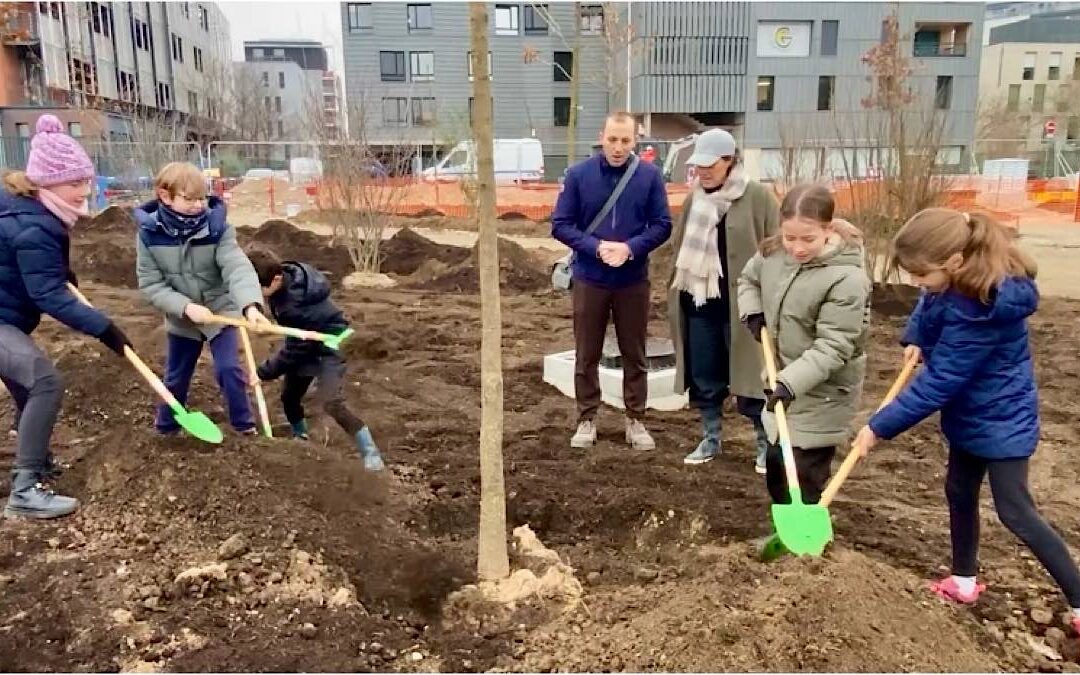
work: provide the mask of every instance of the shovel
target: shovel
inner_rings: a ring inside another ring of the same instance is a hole
[[[186,410],[165,386],[149,367],[141,360],[132,348],[125,347],[125,356],[136,369],[170,408],[176,421],[183,429],[196,438],[212,444],[222,443],[223,435],[220,429],[202,412]],[[73,285],[69,283],[68,288],[82,303],[91,306],[87,298]]]
[[[256,324],[243,320],[219,315],[215,315],[207,323],[232,326],[262,333],[282,335],[300,339],[321,342],[331,349],[337,351],[345,339],[351,336],[354,332],[352,328],[347,328],[340,333],[335,335],[273,324]]]
[[[247,328],[240,328],[239,330],[251,380],[255,391],[257,406],[263,428],[264,434],[267,438],[273,438],[272,429],[269,419],[268,411],[265,398],[260,379],[257,372],[257,366],[252,347],[249,334]]]
[[[771,510],[775,529],[780,542],[795,555],[820,555],[826,545],[832,538],[832,529],[828,510],[819,504],[803,504],[783,402],[778,402],[774,408],[791,504],[773,504]],[[771,338],[766,328],[761,330],[761,338],[770,387],[775,390],[777,386],[777,371]]]
[[[860,458],[860,454],[852,449],[826,487],[818,503],[822,507],[828,508],[838,492],[843,483],[849,475]],[[905,360],[903,367],[894,382],[876,410],[880,410],[893,401],[903,388],[918,365],[919,360],[917,356]],[[787,549],[778,535],[772,535],[762,546],[759,552],[759,559],[769,561],[777,558],[787,553]]]

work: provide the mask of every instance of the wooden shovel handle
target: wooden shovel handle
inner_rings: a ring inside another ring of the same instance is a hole
[[[852,448],[822,494],[818,504],[828,507],[835,497],[843,483],[854,468],[860,458],[860,454]],[[899,374],[877,409],[880,410],[890,403],[898,396],[919,363],[919,357],[915,356],[906,360]]]
[[[155,391],[174,411],[184,411],[183,407],[169,391],[156,375],[140,358],[131,347],[125,346],[124,350],[125,356],[128,360]],[[68,288],[79,301],[88,306],[92,306],[89,300],[72,284],[68,282]]]
[[[269,421],[269,417],[267,407],[260,380],[257,371],[257,366],[249,334],[247,328],[241,327],[239,331],[246,360],[252,384],[255,390],[258,410],[263,427],[264,432],[267,437],[272,437],[272,428]]]
[[[778,402],[773,411],[776,419],[786,478],[789,490],[793,488],[801,492],[794,457],[794,453],[790,438],[790,433],[786,418],[786,411],[782,402]],[[771,338],[767,329],[763,327],[761,331],[761,340],[766,368],[770,387],[775,391],[777,386],[778,374]]]
[[[255,324],[245,320],[219,315],[215,315],[207,323],[232,326],[256,332],[274,334],[315,341],[325,341],[328,336],[322,333],[274,324]]]

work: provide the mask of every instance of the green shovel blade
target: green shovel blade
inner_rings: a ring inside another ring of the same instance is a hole
[[[773,504],[771,510],[775,529],[780,542],[795,555],[821,555],[825,547],[833,538],[831,519],[827,508],[816,504],[802,504],[799,499],[795,499],[792,504]]]
[[[342,342],[353,334],[354,330],[351,328],[347,328],[337,335],[331,335],[324,340],[324,344],[335,351],[340,349]]]
[[[188,411],[180,406],[172,406],[173,415],[176,421],[183,429],[196,438],[205,442],[216,444],[221,443],[223,439],[223,434],[216,424],[202,412],[194,411]]]

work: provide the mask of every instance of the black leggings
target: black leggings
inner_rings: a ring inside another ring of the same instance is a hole
[[[836,452],[835,445],[816,448],[793,448],[797,476],[800,486],[802,503],[807,504],[817,504],[828,482],[831,470],[831,464]],[[770,444],[766,454],[766,484],[773,503],[780,504],[790,504],[791,500],[783,460],[781,446],[774,444]]]
[[[1002,523],[1028,546],[1061,588],[1072,608],[1080,608],[1080,573],[1064,541],[1038,513],[1028,487],[1028,459],[988,460],[954,448],[950,450],[946,482],[946,494],[949,506],[953,557],[952,572],[958,576],[976,576],[978,567],[979,525],[979,493],[984,476],[988,473],[995,508]]]

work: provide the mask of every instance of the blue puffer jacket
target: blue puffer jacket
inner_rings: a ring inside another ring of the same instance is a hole
[[[940,409],[941,426],[950,446],[983,458],[995,460],[1028,457],[1034,453],[1039,439],[1038,398],[1026,319],[1037,310],[1039,295],[1035,282],[1025,277],[1010,277],[1000,284],[988,305],[950,290],[940,294],[924,294],[909,320],[902,342],[919,346],[923,353],[924,366],[899,398],[872,417],[870,427],[880,438],[893,438]]]
[[[34,198],[17,196],[0,189],[0,323],[11,325],[29,335],[38,325],[43,312],[74,329],[95,337],[101,336],[110,325],[110,320],[102,313],[81,303],[67,288],[67,283],[74,279],[69,262],[70,237],[65,225]]]
[[[272,315],[280,325],[326,333],[338,334],[349,326],[341,310],[330,299],[331,287],[325,276],[315,268],[307,264],[288,261],[283,263],[284,286],[268,299]],[[258,375],[261,380],[271,380],[288,373],[304,376],[317,376],[320,361],[325,358],[340,359],[338,353],[321,343],[289,337],[274,356],[258,367]]]

